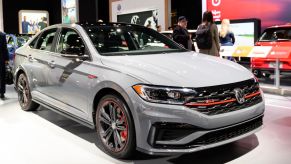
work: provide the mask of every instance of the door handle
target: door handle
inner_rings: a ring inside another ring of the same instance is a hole
[[[31,56],[33,55],[28,55],[28,58],[29,62],[33,62],[34,60],[35,59]]]
[[[53,60],[48,63],[48,64],[51,68],[55,68],[55,60],[54,62]]]

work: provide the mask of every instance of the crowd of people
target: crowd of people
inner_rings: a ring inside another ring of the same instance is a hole
[[[215,24],[213,20],[213,16],[211,11],[207,11],[203,13],[202,22],[197,28],[196,37],[196,42],[200,53],[206,54],[214,56],[219,56],[220,46],[233,46],[235,42],[235,38],[233,33],[230,28],[230,20],[228,19],[223,19],[221,23],[221,29],[218,29],[217,25]],[[176,42],[178,43],[186,49],[190,50],[195,51],[195,47],[193,44],[192,37],[187,28],[188,21],[186,17],[181,15],[178,19],[177,24],[175,28],[169,27],[168,30],[173,30],[172,39]]]
[[[48,26],[47,22],[47,18],[42,16],[41,21],[32,21],[34,20],[27,21],[27,17],[25,15],[23,18],[22,24],[21,22],[22,32],[24,34],[35,34],[43,29]]]

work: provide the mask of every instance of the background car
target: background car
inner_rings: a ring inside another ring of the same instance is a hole
[[[263,75],[267,77],[274,73],[274,69],[276,61],[276,59],[279,59],[280,63],[280,72],[283,73],[287,74],[291,74],[291,24],[287,25],[276,26],[265,29],[262,35],[259,40],[255,45],[258,46],[272,46],[274,50],[271,51],[275,52],[267,56],[267,58],[252,58],[251,61],[251,66],[252,70],[257,77],[261,77]],[[281,47],[281,50],[276,51],[275,49],[279,47]]]
[[[20,47],[24,45],[31,37],[31,35],[17,35],[17,36],[13,34],[7,34],[6,36],[8,52],[9,54],[9,62],[11,66],[13,65],[13,61],[15,53],[16,50]]]

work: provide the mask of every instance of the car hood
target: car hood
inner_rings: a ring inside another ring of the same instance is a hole
[[[146,83],[156,85],[170,86],[193,87],[202,87],[225,84],[237,82],[249,79],[253,77],[252,73],[245,68],[233,62],[215,57],[214,57],[193,52],[181,52],[179,53],[158,54],[148,55],[120,56],[104,56],[101,60],[103,64],[112,68],[140,79],[142,83]]]

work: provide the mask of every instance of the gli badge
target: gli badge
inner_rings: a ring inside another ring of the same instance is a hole
[[[243,104],[245,101],[245,95],[242,89],[236,88],[235,90],[234,88],[234,93],[237,101],[239,104]]]

